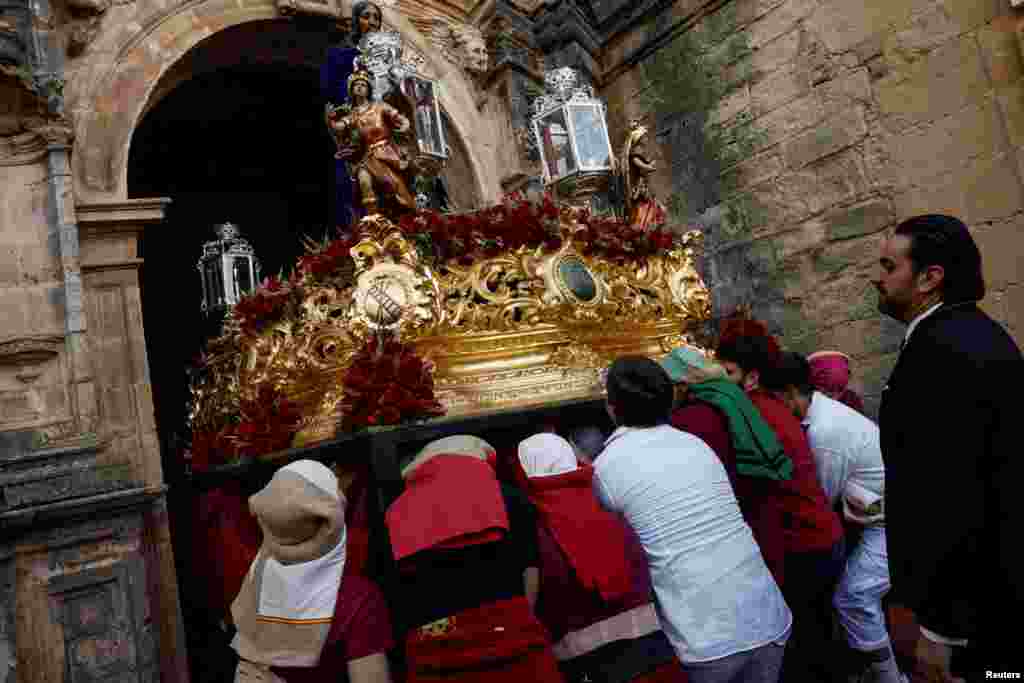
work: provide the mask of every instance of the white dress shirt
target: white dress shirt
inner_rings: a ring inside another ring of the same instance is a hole
[[[764,561],[752,533],[743,518],[725,470],[713,451],[701,439],[667,425],[644,429],[620,428],[610,437],[594,468],[594,492],[603,507],[623,516],[638,537],[648,562],[660,623],[683,664],[710,661],[751,650],[772,643],[783,643],[788,636],[792,621],[791,613]]]
[[[940,301],[918,315],[910,322],[906,331],[903,343],[901,349],[905,346],[915,328],[927,317],[936,311],[940,306],[941,308],[943,302]]]
[[[880,432],[876,424],[858,412],[816,390],[812,395],[808,411],[801,423],[806,426],[808,439],[816,462],[818,479],[832,507],[841,498],[843,502],[844,516],[851,521],[863,524],[878,524],[884,522],[884,504],[885,476],[880,444]]]

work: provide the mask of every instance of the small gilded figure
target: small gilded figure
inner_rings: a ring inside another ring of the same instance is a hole
[[[664,208],[655,198],[648,183],[648,176],[656,170],[656,163],[646,157],[646,141],[648,130],[637,118],[631,122],[621,154],[621,172],[624,182],[626,218],[631,225],[650,228],[664,223],[666,216]]]
[[[410,163],[408,157],[394,140],[396,135],[406,136],[411,130],[410,120],[386,102],[373,102],[371,74],[363,67],[359,65],[348,79],[349,106],[329,106],[326,113],[327,124],[337,144],[336,158],[343,159],[349,163],[355,184],[356,200],[369,215],[380,213],[392,218],[416,208],[415,200],[409,188]]]

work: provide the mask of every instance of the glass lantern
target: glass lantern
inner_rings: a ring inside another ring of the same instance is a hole
[[[606,122],[606,111],[604,103],[594,95],[591,86],[578,84],[576,70],[566,67],[545,73],[545,93],[534,101],[533,131],[541,157],[545,185],[560,183],[584,185],[592,192],[602,183],[606,185],[613,169],[613,154]]]
[[[214,227],[217,239],[206,242],[203,247],[203,254],[197,265],[202,286],[202,303],[201,308],[204,313],[223,312],[235,305],[240,299],[253,291],[260,281],[260,264],[250,243],[240,236],[238,226],[231,223],[224,223]]]
[[[370,73],[373,79],[373,99],[387,102],[409,117],[416,131],[416,154],[412,164],[415,174],[429,186],[444,167],[449,156],[437,83],[423,75],[421,59],[405,50],[401,34],[389,31],[366,33],[359,45],[360,55],[357,59]],[[424,207],[430,199],[423,192],[417,192],[417,203]]]

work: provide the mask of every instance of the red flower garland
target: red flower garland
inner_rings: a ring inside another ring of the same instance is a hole
[[[264,386],[259,389],[256,397],[243,403],[240,410],[240,417],[237,423],[229,424],[216,431],[193,432],[190,450],[190,460],[193,470],[203,471],[212,465],[224,464],[246,455],[257,456],[271,453],[289,448],[302,417],[296,405],[277,393],[274,388]]]
[[[294,287],[292,282],[280,279],[276,277],[269,277],[249,295],[244,297],[234,306],[232,314],[238,321],[243,334],[256,335],[260,333],[269,325],[281,319],[284,315],[293,296]]]
[[[467,266],[480,258],[492,257],[525,246],[531,248],[541,246],[550,252],[562,246],[559,221],[560,210],[550,195],[546,195],[540,203],[532,203],[520,194],[506,196],[503,203],[471,213],[441,214],[431,210],[421,210],[403,217],[399,225],[405,233],[430,251],[438,261],[456,260]],[[584,230],[580,238],[587,254],[622,260],[635,260],[672,247],[676,238],[671,231],[661,228],[646,230],[617,218],[592,216],[585,211],[578,219]]]
[[[342,403],[343,427],[348,430],[371,426],[391,425],[406,421],[443,415],[445,411],[434,395],[434,384],[431,364],[419,357],[409,345],[382,336],[371,338],[357,354],[343,378],[344,399]]]

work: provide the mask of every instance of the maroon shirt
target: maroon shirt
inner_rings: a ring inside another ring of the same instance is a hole
[[[797,553],[830,550],[843,535],[843,528],[838,516],[829,506],[818,479],[814,457],[800,422],[784,404],[763,391],[757,390],[749,393],[749,397],[764,419],[773,430],[793,464],[793,475],[790,480],[778,482],[780,494],[773,499],[783,515],[783,529],[787,551]]]
[[[346,575],[340,584],[334,615],[329,633],[317,666],[308,668],[289,668],[273,667],[273,671],[288,683],[320,683],[326,681],[341,683],[348,681],[348,663],[374,654],[384,654],[395,645],[388,611],[382,593],[371,580],[355,575]]]
[[[718,408],[702,401],[690,401],[674,411],[671,420],[672,426],[699,437],[714,451],[725,467],[742,513],[758,544],[764,559],[778,585],[783,585],[785,552],[786,548],[780,507],[772,500],[778,496],[779,482],[766,479],[737,475],[735,463],[735,454],[727,418]]]

